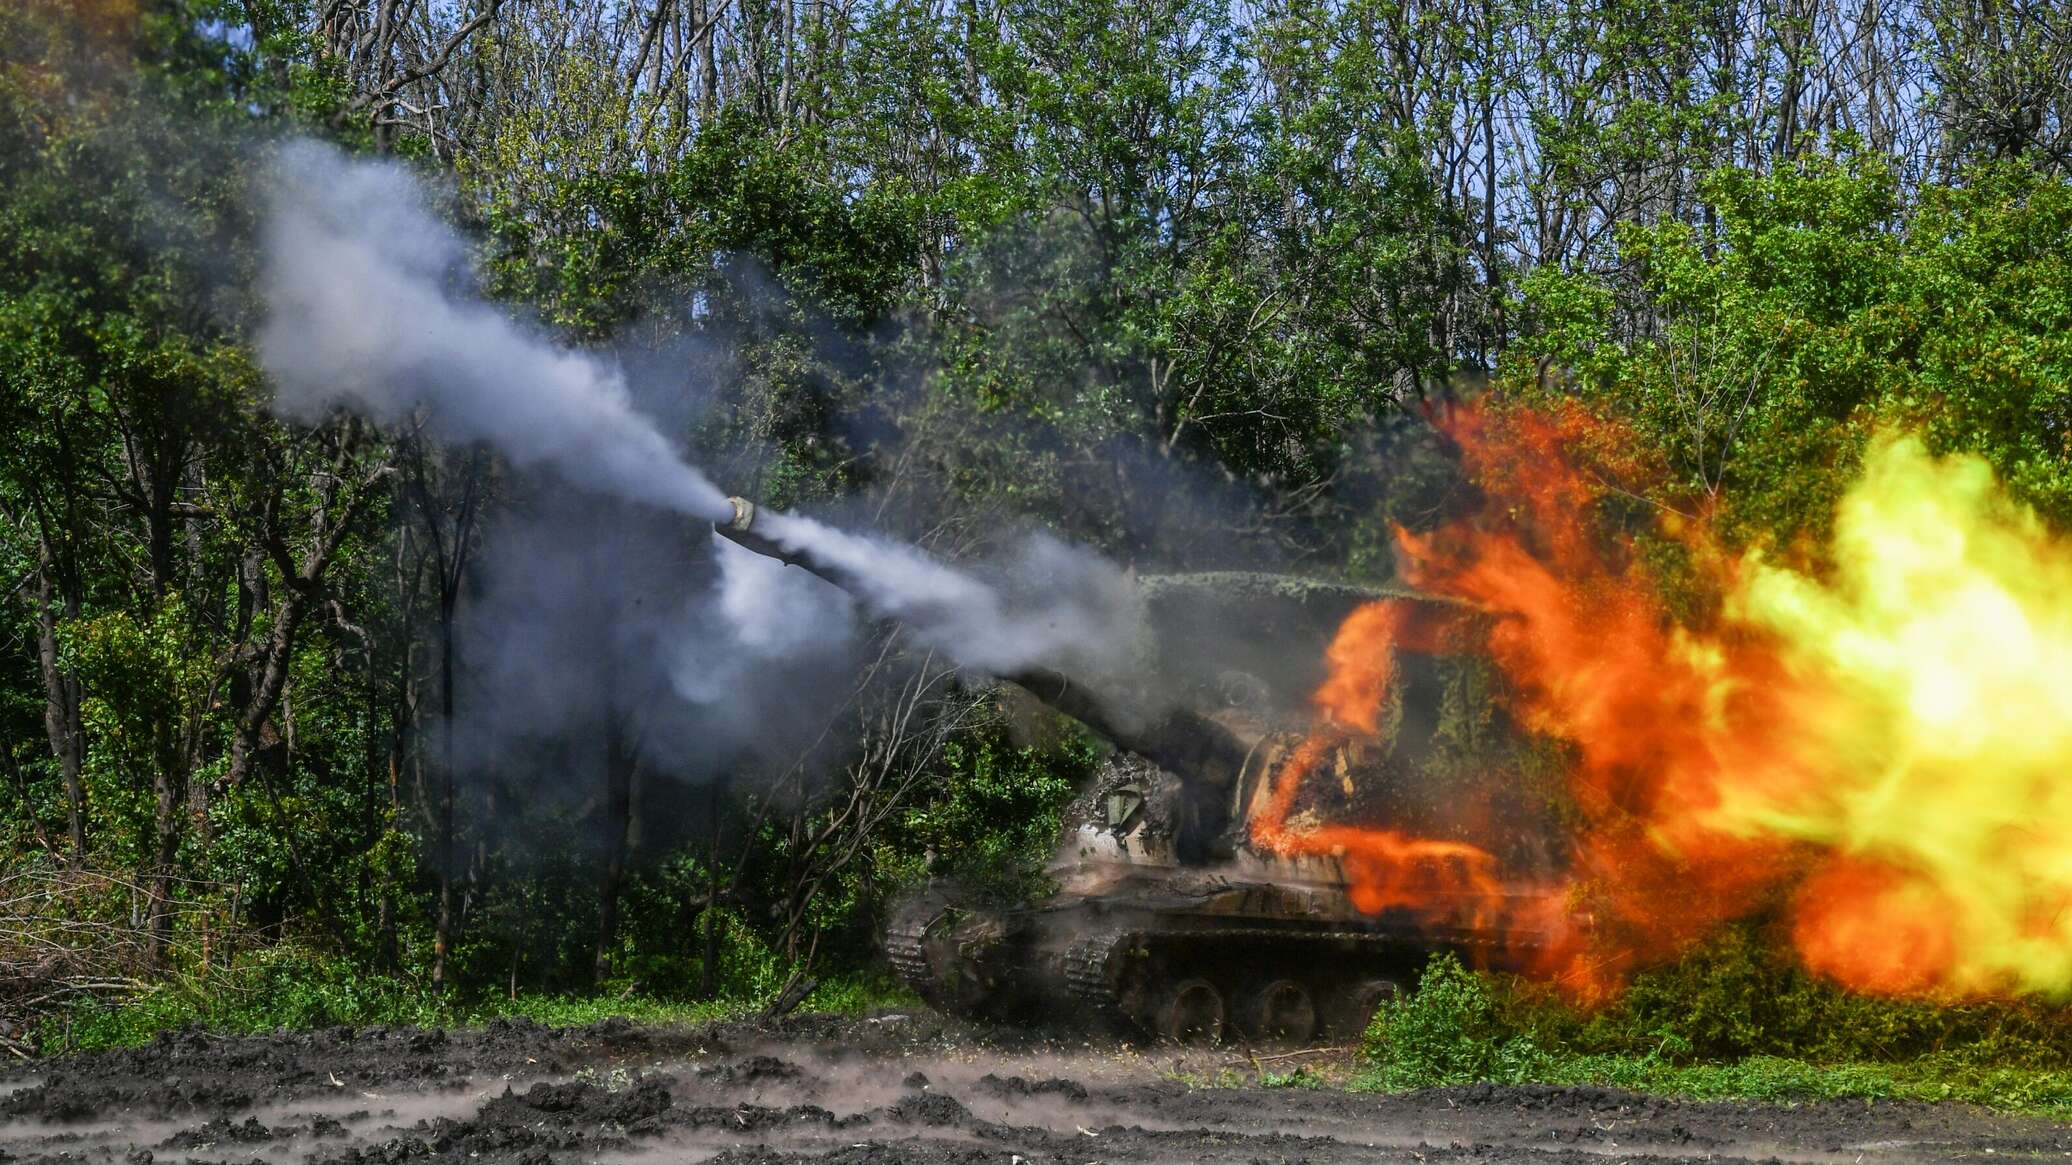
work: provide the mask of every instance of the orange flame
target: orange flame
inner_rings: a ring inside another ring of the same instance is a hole
[[[1406,601],[1383,600],[1362,605],[1343,622],[1327,652],[1329,676],[1312,696],[1319,724],[1279,768],[1249,826],[1253,844],[1286,857],[1329,856],[1341,861],[1354,907],[1371,915],[1401,910],[1423,924],[1459,927],[1483,933],[1501,933],[1515,909],[1518,886],[1507,884],[1497,859],[1485,849],[1463,842],[1416,837],[1398,830],[1339,824],[1293,824],[1289,819],[1304,782],[1340,745],[1377,734],[1380,712],[1395,674],[1396,650],[1431,650],[1446,639],[1444,630]]]
[[[1347,617],[1326,652],[1330,675],[1311,698],[1326,722],[1369,735],[1377,732],[1377,718],[1394,672],[1395,651],[1407,618],[1407,604],[1385,600],[1364,604]]]
[[[1788,912],[1794,946],[1807,969],[1865,993],[1956,996],[2072,989],[2072,867],[2060,839],[2072,820],[2072,787],[2058,758],[2072,751],[2072,703],[2050,679],[2072,656],[2072,549],[2005,502],[1982,463],[1932,460],[1917,445],[1889,444],[1875,456],[1839,515],[1838,578],[1823,582],[1718,548],[1704,519],[1665,514],[1658,529],[1680,541],[1722,605],[1713,616],[1676,618],[1636,544],[1596,524],[1601,504],[1651,476],[1630,433],[1573,405],[1542,412],[1472,408],[1443,419],[1486,503],[1471,517],[1423,534],[1396,531],[1408,580],[1426,592],[1474,609],[1474,637],[1421,615],[1431,604],[1380,602],[1347,618],[1328,652],[1329,676],[1313,696],[1317,726],[1281,767],[1251,816],[1252,841],[1272,853],[1338,856],[1362,911],[1406,910],[1426,921],[1467,921],[1513,944],[1512,957],[1586,1000],[1616,992],[1635,969],[1674,957],[1723,922],[1771,907]],[[1376,735],[1400,651],[1481,650],[1505,677],[1510,711],[1529,730],[1565,743],[1573,809],[1565,884],[1534,887],[1506,874],[1488,848],[1376,828],[1291,822],[1302,784],[1339,746]]]
[[[1938,894],[1934,887],[1891,868],[1846,858],[1830,861],[1800,886],[1794,902],[1793,939],[1806,966],[1868,994],[1917,995],[1930,993],[1945,980],[1952,966],[1956,940],[1950,924],[1956,906]]]
[[[1398,530],[1412,585],[1474,603],[1491,614],[1486,652],[1510,681],[1515,710],[1526,727],[1571,743],[1576,757],[1568,779],[1584,824],[1573,841],[1573,895],[1587,903],[1595,928],[1541,967],[1578,995],[1601,996],[1640,963],[1671,956],[1728,918],[1744,913],[1788,872],[1784,845],[1722,833],[1705,825],[1728,779],[1793,789],[1810,778],[1795,767],[1784,704],[1809,699],[1759,640],[1696,637],[1674,622],[1630,542],[1603,543],[1589,521],[1595,504],[1613,487],[1585,472],[1571,450],[1590,444],[1613,452],[1612,473],[1644,472],[1615,452],[1640,445],[1576,406],[1552,413],[1465,411],[1447,426],[1491,503],[1480,516],[1421,536]]]

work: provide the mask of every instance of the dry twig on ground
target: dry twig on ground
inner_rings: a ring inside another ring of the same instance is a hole
[[[21,1058],[35,1053],[38,1028],[46,1018],[85,999],[117,1000],[136,996],[148,988],[148,888],[130,877],[101,871],[22,865],[0,870],[0,1050]],[[176,965],[201,967],[212,924],[218,923],[205,903],[222,887],[188,882],[181,887],[183,901],[175,905]]]

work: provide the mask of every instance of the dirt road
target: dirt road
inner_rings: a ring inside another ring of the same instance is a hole
[[[1024,1165],[1142,1162],[1580,1162],[1606,1159],[1836,1162],[2072,1157],[2072,1127],[1951,1106],[1851,1102],[1790,1107],[1665,1101],[1606,1090],[1475,1087],[1379,1098],[1329,1089],[1257,1087],[1260,1064],[1241,1051],[1141,1051],[1114,1044],[973,1034],[920,1014],[861,1020],[806,1019],[775,1029],[743,1024],[691,1030],[643,1028],[617,1021],[559,1032],[520,1022],[471,1031],[377,1029],[249,1038],[179,1035],[138,1050],[54,1062],[0,1077],[0,1162],[141,1165],[186,1161],[385,1165],[407,1162],[538,1165],[568,1162],[870,1165],[895,1162]]]

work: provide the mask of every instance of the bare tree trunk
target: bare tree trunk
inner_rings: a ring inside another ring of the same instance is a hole
[[[305,592],[293,586],[291,579],[273,616],[273,628],[266,647],[259,680],[253,687],[250,702],[239,717],[232,741],[231,758],[227,778],[230,784],[237,784],[251,774],[265,725],[283,699],[292,667],[295,642],[309,608]]]
[[[438,590],[440,757],[437,795],[421,790],[420,797],[430,797],[433,828],[436,834],[437,895],[432,980],[435,990],[443,990],[450,980],[450,956],[462,919],[456,896],[456,791],[457,655],[456,618],[473,536],[473,521],[479,497],[479,455],[471,452],[461,467],[461,491],[449,529],[445,503],[434,497],[431,467],[423,447],[415,447],[407,459],[408,480],[423,522]],[[423,766],[423,742],[420,730],[418,760],[421,777]]]
[[[46,694],[45,723],[52,753],[59,765],[66,799],[72,863],[76,869],[84,864],[86,853],[86,824],[82,770],[84,742],[80,689],[76,678],[63,671],[58,657],[56,602],[52,557],[46,544],[39,548],[37,599],[39,661]],[[77,618],[77,599],[67,596],[67,618]]]
[[[797,70],[796,55],[796,11],[795,0],[781,0],[781,22],[779,26],[779,43],[776,56],[780,72],[776,101],[776,123],[782,129],[789,129],[790,124],[794,76]]]
[[[637,760],[623,726],[616,717],[606,733],[604,820],[605,834],[605,860],[600,881],[600,905],[598,937],[592,971],[593,985],[609,977],[611,953],[615,943],[620,897],[627,861],[631,828],[632,787],[636,776]]]
[[[708,850],[708,882],[703,949],[700,964],[700,999],[711,999],[718,993],[717,966],[719,956],[719,919],[721,825],[725,801],[725,776],[715,776],[709,788],[710,831]]]
[[[1481,69],[1480,117],[1483,143],[1483,212],[1482,243],[1486,304],[1489,317],[1487,331],[1492,351],[1483,362],[1492,370],[1503,348],[1505,332],[1498,263],[1497,196],[1498,167],[1495,100],[1498,86],[1496,16],[1491,0],[1483,0],[1481,7],[1483,46]]]
[[[454,935],[455,779],[454,715],[456,648],[451,601],[442,601],[440,679],[442,716],[440,793],[437,813],[439,885],[435,927],[432,979],[435,990],[447,986],[449,971],[448,961]]]
[[[186,768],[170,758],[170,749],[162,746],[158,751],[161,759],[154,774],[154,843],[152,851],[146,962],[153,970],[163,970],[167,964],[171,939],[172,908],[176,878],[175,870],[181,836],[182,813],[187,793]],[[159,729],[161,734],[172,732],[171,725]]]
[[[1783,68],[1777,114],[1777,123],[1772,150],[1777,162],[1784,162],[1796,156],[1800,129],[1800,106],[1804,96],[1805,85],[1803,53],[1806,34],[1798,12],[1791,11],[1778,21],[1779,31],[1778,46]]]
[[[417,681],[413,665],[416,657],[416,578],[409,579],[401,605],[404,615],[400,633],[401,647],[394,700],[389,709],[390,729],[386,760],[388,822],[391,829],[402,818],[401,773],[406,762],[419,753],[416,739]],[[378,961],[383,968],[392,971],[400,967],[395,888],[386,877],[381,884],[377,907]]]
[[[719,77],[715,46],[719,31],[710,24],[716,17],[710,0],[697,0],[697,29],[703,31],[699,47],[700,77],[700,127],[709,125],[716,116],[719,102]]]
[[[384,878],[377,900],[377,965],[383,970],[394,971],[401,965],[396,914],[396,901],[393,886]],[[401,750],[393,745],[388,755],[387,778],[390,815],[392,821],[399,808]]]

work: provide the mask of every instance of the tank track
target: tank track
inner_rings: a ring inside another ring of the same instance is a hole
[[[1132,1022],[1119,987],[1124,969],[1118,960],[1126,957],[1140,936],[1140,931],[1108,931],[1080,939],[1068,948],[1064,961],[1065,978],[1071,994],[1099,1018],[1118,1023]]]
[[[988,984],[976,994],[953,976],[967,957],[960,949],[952,966],[936,965],[948,953],[939,947],[931,954],[931,933],[955,907],[950,899],[938,893],[918,897],[896,912],[883,933],[885,956],[898,977],[932,1007],[950,1013],[975,1014],[997,1004],[1041,1007],[1044,995],[1059,1003],[1069,1001],[1084,1018],[1124,1029],[1153,1027],[1162,984],[1200,974],[1222,982],[1231,969],[1249,966],[1245,953],[1227,949],[1254,947],[1285,956],[1309,949],[1333,948],[1324,966],[1340,964],[1339,951],[1364,964],[1360,951],[1412,962],[1420,949],[1441,946],[1464,950],[1497,948],[1504,941],[1495,934],[1460,933],[1440,935],[1357,929],[1302,931],[1279,926],[1207,926],[1178,929],[1121,919],[1068,942],[1052,964],[1063,981],[1052,979],[1046,993],[1041,976],[1029,979],[1009,966],[972,974]],[[1009,979],[1004,995],[995,997],[987,975],[1004,973]],[[1346,979],[1360,976],[1348,967]]]
[[[934,972],[925,950],[928,929],[942,914],[946,904],[930,899],[921,899],[901,908],[886,929],[884,945],[888,961],[901,980],[925,1000],[933,1003],[940,995]]]
[[[1168,930],[1153,927],[1101,931],[1072,943],[1065,952],[1063,968],[1069,992],[1093,1017],[1126,1027],[1150,1027],[1151,1017],[1141,1012],[1152,1000],[1133,997],[1128,979],[1132,969],[1124,963],[1140,948],[1185,948],[1196,944],[1209,945],[1256,943],[1284,952],[1299,943],[1342,944],[1372,949],[1400,945],[1410,948],[1425,945],[1402,935],[1366,930],[1341,930],[1292,933],[1277,927],[1241,927]],[[1448,938],[1443,945],[1457,948],[1494,947],[1501,944],[1495,936],[1461,936]],[[1188,972],[1167,968],[1171,977],[1184,978]]]

